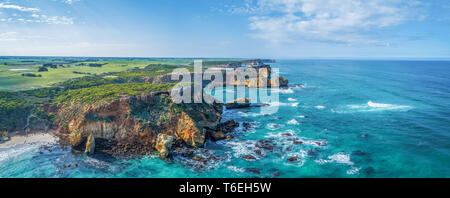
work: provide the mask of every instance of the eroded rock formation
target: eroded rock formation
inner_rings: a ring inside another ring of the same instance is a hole
[[[58,122],[58,134],[65,136],[66,141],[74,148],[87,153],[92,154],[98,148],[108,151],[112,154],[146,154],[151,153],[157,150],[161,153],[161,158],[166,158],[170,152],[171,144],[176,147],[184,146],[197,148],[203,146],[207,136],[214,136],[218,133],[223,133],[221,125],[221,116],[223,108],[221,104],[209,104],[205,103],[195,104],[174,104],[168,92],[156,92],[139,96],[127,97],[97,105],[86,106],[78,104],[73,104],[69,106],[62,106],[59,112],[60,118]]]

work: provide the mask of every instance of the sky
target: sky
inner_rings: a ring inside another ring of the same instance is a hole
[[[0,56],[71,56],[112,57],[191,57],[256,58],[287,58],[291,59],[312,58],[392,58],[397,59],[450,58],[450,0],[259,0],[25,0],[0,0]]]

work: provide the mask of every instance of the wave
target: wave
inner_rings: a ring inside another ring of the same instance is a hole
[[[341,113],[350,113],[355,111],[358,112],[366,112],[381,111],[394,110],[401,111],[405,111],[409,110],[413,108],[412,106],[405,105],[387,104],[381,103],[377,103],[370,101],[366,104],[358,105],[347,105],[347,108],[351,109],[350,111],[346,110],[342,111],[336,111],[334,112]]]
[[[267,103],[271,106],[287,106],[296,107],[300,104],[298,103],[291,103],[275,102],[270,102],[272,103]]]
[[[320,159],[315,161],[320,164],[331,163],[346,164],[351,166],[355,164],[351,161],[350,156],[349,154],[342,153],[338,153],[328,157],[328,160]]]
[[[33,153],[42,145],[20,145],[12,148],[5,149],[1,149],[0,152],[0,162],[4,161],[21,156],[26,153]]]
[[[298,101],[296,99],[292,98],[288,98],[288,101],[293,102]]]
[[[387,108],[392,109],[405,108],[409,108],[409,106],[399,105],[385,104],[379,103],[375,103],[371,101],[369,101],[368,104],[369,107],[378,108]]]
[[[297,120],[293,119],[289,121],[288,120],[287,124],[292,125],[299,125],[300,124]]]
[[[282,124],[268,123],[270,124],[267,124],[266,128],[273,131],[276,130],[277,130],[284,127],[284,125]]]
[[[327,107],[320,105],[314,107],[317,109],[321,109],[319,110],[324,109]]]

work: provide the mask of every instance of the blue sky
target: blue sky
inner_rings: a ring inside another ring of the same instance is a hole
[[[0,0],[0,55],[17,56],[84,56],[181,57],[304,58],[450,58],[450,0],[431,0],[427,1],[407,0],[174,0]]]

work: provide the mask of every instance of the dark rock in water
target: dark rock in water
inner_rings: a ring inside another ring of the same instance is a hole
[[[313,157],[317,156],[317,155],[319,151],[318,149],[314,149],[312,150],[308,150],[307,152],[308,156],[312,156]]]
[[[274,150],[275,144],[268,140],[259,140],[256,144],[255,146],[258,148],[269,151],[273,151]]]
[[[327,144],[327,142],[323,142],[318,141],[314,142],[314,143],[319,146],[323,146]]]
[[[191,158],[195,152],[195,150],[190,148],[183,147],[179,147],[177,148],[176,148],[173,152],[178,155],[181,155],[182,157]]]
[[[245,171],[248,172],[256,174],[261,174],[261,170],[260,170],[256,168],[245,168]]]
[[[293,136],[293,134],[291,133],[283,133],[280,135],[287,137]]]
[[[257,160],[257,158],[251,155],[243,155],[242,158],[248,160],[253,160],[251,161],[256,160]]]
[[[262,155],[262,151],[260,150],[254,150],[254,153],[258,155]]]
[[[273,173],[272,176],[273,177],[278,177],[284,174],[281,172],[275,172],[277,173]]]
[[[216,132],[211,132],[210,135],[212,140],[215,141],[220,141],[218,140],[226,139],[226,135],[221,131],[214,131]]]
[[[352,151],[352,155],[360,156],[364,156],[368,154],[360,150],[358,150],[353,152]]]
[[[298,161],[298,157],[294,156],[289,158],[286,160],[289,162],[294,162]]]
[[[285,151],[289,151],[288,152],[293,150],[293,148],[294,147],[290,146],[286,148]]]
[[[302,141],[298,140],[294,140],[293,143],[295,145],[301,145],[304,143]]]
[[[238,98],[238,99],[231,101],[227,102],[225,105],[226,108],[229,109],[234,109],[245,108],[249,108],[250,106],[250,99],[248,98]]]
[[[369,167],[364,169],[364,173],[368,175],[371,175],[375,173],[375,169],[373,167]]]
[[[250,107],[266,107],[271,105],[263,103],[259,103],[257,104],[251,104]]]
[[[294,88],[302,88],[306,86],[303,84],[290,84],[289,87]]]
[[[239,127],[239,123],[237,123],[237,122],[233,120],[228,120],[230,121],[227,121],[221,124],[222,129],[227,132],[231,132],[235,130],[235,128]]]
[[[207,159],[203,157],[199,156],[194,156],[192,159],[192,160],[205,163],[207,162]]]

